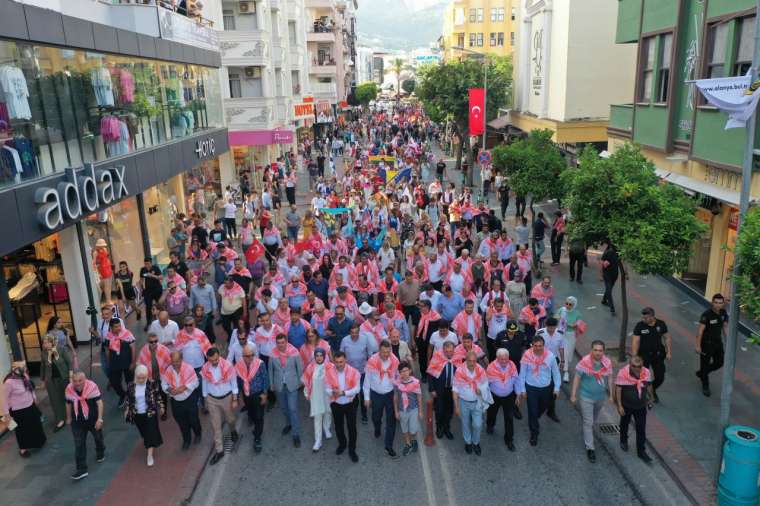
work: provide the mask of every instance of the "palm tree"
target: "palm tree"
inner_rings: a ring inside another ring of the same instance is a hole
[[[402,71],[411,69],[411,67],[405,63],[404,59],[400,58],[396,58],[391,61],[391,67],[385,73],[395,73],[397,82],[395,92],[396,90],[396,99],[398,100],[400,96],[400,92],[401,88],[400,84]]]

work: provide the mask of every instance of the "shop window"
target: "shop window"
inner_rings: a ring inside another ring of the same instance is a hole
[[[643,102],[651,102],[654,73],[656,42],[656,36],[643,39],[641,46],[641,64],[639,76],[639,88],[638,101]]]
[[[670,80],[670,76],[671,56],[673,35],[669,33],[661,36],[660,38],[659,65],[657,81],[657,95],[655,98],[656,103],[667,103],[668,99],[668,88]]]
[[[737,36],[736,53],[733,76],[739,76],[746,75],[752,64],[752,60],[754,47],[755,25],[755,16],[750,16],[739,19],[737,27]]]

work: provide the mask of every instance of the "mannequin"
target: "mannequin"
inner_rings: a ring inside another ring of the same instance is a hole
[[[112,294],[113,268],[109,253],[107,244],[105,240],[101,238],[96,241],[93,253],[93,263],[94,267],[98,273],[100,280],[100,287],[102,294],[102,303],[108,305],[112,305],[113,303],[111,298]]]

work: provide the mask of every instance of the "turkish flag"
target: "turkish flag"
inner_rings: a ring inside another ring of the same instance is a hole
[[[257,261],[260,257],[264,255],[265,251],[264,247],[258,239],[254,239],[253,243],[250,245],[244,253],[247,261],[249,265],[250,265]]]
[[[485,115],[485,90],[482,88],[473,88],[469,90],[469,134],[473,136],[483,134],[485,130],[484,113]]]

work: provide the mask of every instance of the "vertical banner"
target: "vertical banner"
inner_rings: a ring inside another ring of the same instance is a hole
[[[484,119],[485,91],[483,88],[473,88],[469,90],[469,134],[473,136],[482,135],[485,129]]]

